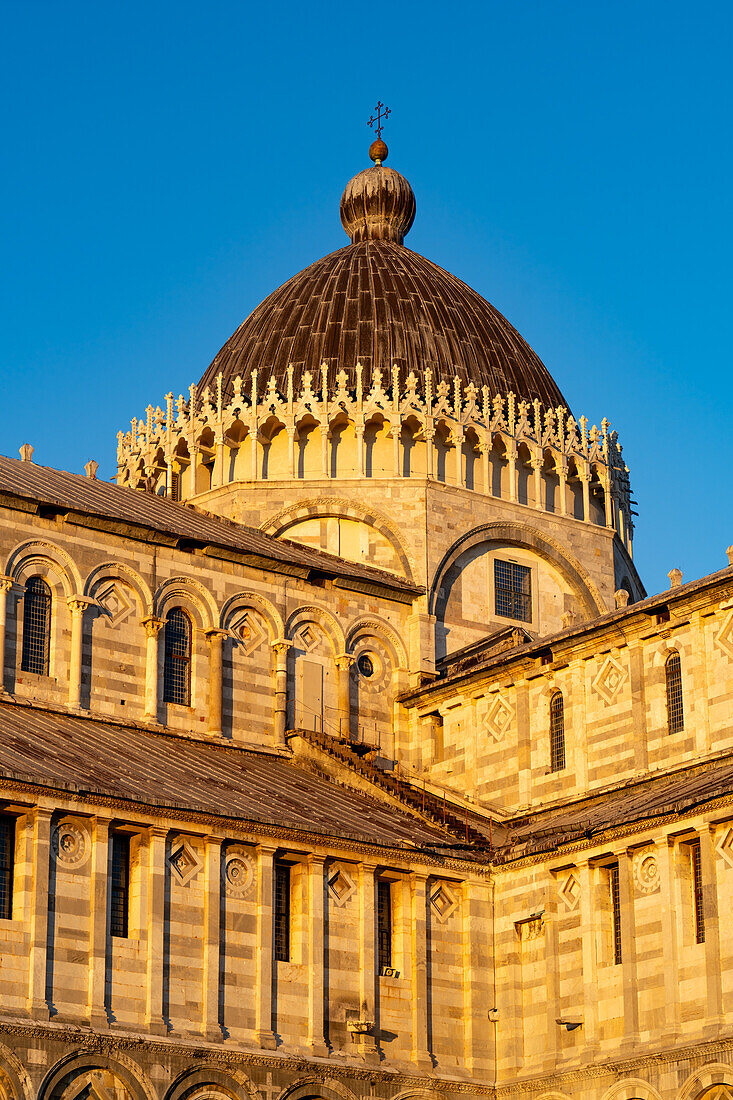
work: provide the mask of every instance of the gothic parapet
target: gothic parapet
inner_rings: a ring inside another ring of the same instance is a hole
[[[286,393],[279,392],[273,375],[263,387],[254,369],[246,390],[240,377],[234,378],[232,394],[225,394],[220,373],[214,391],[190,386],[188,399],[167,394],[165,408],[148,406],[144,418],[132,420],[130,431],[118,434],[118,483],[186,500],[236,482],[378,478],[426,478],[612,528],[631,552],[633,526],[629,474],[617,436],[606,420],[589,428],[586,416],[576,420],[566,407],[548,408],[537,401],[518,400],[514,393],[494,394],[455,378],[452,386],[426,370],[423,391],[412,372],[404,380],[396,364],[390,374],[375,368],[368,386],[363,368],[357,363],[355,389],[348,389],[346,371],[336,373],[324,363],[317,378],[307,371],[296,394],[292,366],[288,368]]]

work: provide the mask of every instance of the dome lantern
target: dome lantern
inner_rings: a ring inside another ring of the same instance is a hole
[[[341,221],[344,229],[354,244],[369,240],[390,241],[402,245],[405,236],[413,224],[416,208],[414,193],[408,181],[392,168],[383,166],[388,154],[388,147],[382,139],[378,137],[371,145],[369,155],[374,163],[373,167],[365,169],[352,178],[346,186],[341,199],[340,210]]]

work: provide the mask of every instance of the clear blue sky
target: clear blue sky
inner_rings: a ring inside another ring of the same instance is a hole
[[[476,287],[516,325],[552,371],[575,412],[598,422],[605,414],[619,431],[639,506],[635,560],[650,593],[667,587],[666,571],[679,565],[688,580],[726,565],[725,548],[733,539],[731,496],[731,61],[733,5],[677,2],[485,0],[481,3],[294,3],[40,2],[4,3],[0,74],[4,119],[2,126],[0,312],[3,453],[16,456],[23,441],[35,444],[37,462],[77,471],[94,456],[106,478],[114,473],[116,432],[171,389],[177,394],[198,378],[227,337],[261,299],[293,273],[345,243],[337,203],[346,180],[367,164],[368,115],[379,97],[389,105],[390,164],[411,179],[419,210],[408,244]]]

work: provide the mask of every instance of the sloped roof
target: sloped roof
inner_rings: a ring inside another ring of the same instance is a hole
[[[239,824],[263,825],[387,846],[441,846],[452,839],[446,831],[376,798],[349,789],[294,764],[282,756],[211,743],[122,724],[71,715],[27,705],[0,702],[0,777],[74,794],[100,796],[172,811],[185,810],[234,820]]]
[[[253,564],[289,567],[292,572],[314,572],[388,589],[408,600],[420,589],[404,579],[384,570],[347,561],[327,553],[268,535],[256,529],[204,513],[192,507],[174,502],[168,498],[51,468],[0,456],[0,504],[3,494],[21,499],[27,503],[29,511],[37,511],[39,506],[49,506],[59,511],[99,517],[124,524],[130,531],[147,532],[146,541],[154,542],[158,536],[169,544],[184,542],[187,548],[211,546],[249,556]]]

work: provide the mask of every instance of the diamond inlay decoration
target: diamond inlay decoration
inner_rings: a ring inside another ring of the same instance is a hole
[[[715,638],[715,643],[729,658],[733,659],[733,610],[731,610],[725,618],[718,633]]]
[[[259,616],[248,609],[232,622],[231,628],[246,656],[252,655],[267,639],[267,631]]]
[[[733,828],[726,828],[722,833],[716,844],[716,850],[723,860],[731,867],[733,867]]]
[[[511,724],[513,717],[513,710],[511,706],[502,696],[498,695],[493,701],[487,701],[487,708],[482,720],[482,729],[489,734],[499,743],[503,740]]]
[[[443,923],[451,917],[458,907],[458,901],[455,895],[449,886],[445,883],[441,882],[436,885],[431,892],[430,897],[430,903],[433,911],[439,922]]]
[[[306,624],[297,634],[295,639],[299,646],[308,653],[315,650],[319,644],[321,639],[320,632],[311,624]]]
[[[627,678],[626,670],[616,659],[609,655],[603,663],[598,673],[592,682],[593,689],[609,704],[613,703],[621,690]]]
[[[186,839],[179,839],[173,843],[169,862],[172,869],[176,874],[181,885],[187,885],[202,868],[202,862],[198,854]]]
[[[343,907],[348,903],[355,892],[356,888],[354,881],[346,870],[339,865],[335,865],[332,869],[328,879],[328,889],[330,898],[336,906]]]
[[[558,885],[558,896],[565,906],[567,910],[571,911],[575,910],[579,903],[581,890],[579,882],[574,873],[570,872]]]
[[[123,587],[113,583],[106,588],[96,596],[102,610],[104,618],[111,628],[116,628],[126,621],[135,610],[133,601]]]

